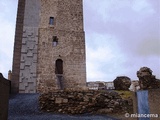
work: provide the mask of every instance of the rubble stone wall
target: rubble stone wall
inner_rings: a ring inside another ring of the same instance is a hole
[[[89,91],[57,91],[59,92],[54,92],[42,94],[39,98],[40,109],[44,111],[56,113],[73,114],[83,114],[87,113],[98,114],[117,113],[123,113],[128,112],[125,106],[132,106],[132,101],[125,100],[121,98],[121,96],[117,93],[113,91],[111,92]]]

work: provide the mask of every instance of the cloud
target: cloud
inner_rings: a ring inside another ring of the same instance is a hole
[[[108,34],[113,35],[119,38],[119,43],[125,45],[127,45],[124,50],[132,49],[135,50],[134,48],[136,48],[139,43],[140,42],[150,36],[158,37],[156,38],[159,39],[159,35],[160,29],[159,31],[160,25],[159,21],[160,19],[158,17],[159,11],[156,11],[146,0],[142,0],[141,2],[136,1],[132,2],[128,2],[128,4],[124,4],[129,0],[118,1],[114,2],[111,0],[109,0],[113,2],[110,2],[102,3],[100,8],[93,8],[89,6],[89,8],[87,5],[86,9],[87,9],[85,14],[86,16],[85,18],[86,24],[85,23],[86,33],[94,34],[95,32],[99,34]],[[107,5],[108,3],[111,7],[106,7],[103,5]],[[103,12],[102,13],[104,14],[101,14],[95,10]],[[157,40],[153,43],[157,44]],[[93,1],[92,7],[93,6],[95,6]],[[87,15],[87,12],[88,8],[89,10]],[[154,41],[154,39],[151,40]],[[101,3],[100,1],[99,4]]]
[[[1,32],[0,39],[0,59],[1,67],[0,71],[4,74],[5,77],[7,77],[7,73],[9,69],[10,71],[12,64],[12,59],[13,51],[12,53],[13,49],[14,31],[14,26],[13,26],[7,22],[3,21],[3,22],[0,19],[0,23],[2,23],[4,24],[0,24],[0,26],[4,29],[0,29],[0,34]]]
[[[98,62],[100,58],[99,57],[101,53],[104,57],[100,59],[99,66],[95,66],[96,71],[100,72],[99,74],[105,73],[106,75],[103,74],[103,79],[107,80],[115,77],[119,75],[127,75],[133,79],[137,79],[136,75],[136,71],[141,67],[146,66],[150,67],[157,75],[160,79],[159,71],[160,71],[160,64],[159,60],[160,58],[160,47],[159,49],[160,43],[160,18],[159,16],[160,12],[159,7],[160,9],[159,0],[153,0],[153,2],[149,0],[140,0],[142,1],[137,0],[131,1],[133,0],[113,0],[105,1],[107,0],[102,0],[102,2],[97,2],[97,0],[89,0],[84,1],[85,7],[84,5],[85,14],[84,12],[85,23],[85,27],[88,53],[94,45],[96,50],[98,55],[92,56],[87,55],[89,59],[88,61],[92,60],[93,61],[90,66],[94,65],[96,61]],[[110,61],[106,61],[106,57],[105,57],[101,51],[105,51],[109,49],[112,56],[108,56],[107,59],[110,59]],[[97,41],[102,44],[98,45],[92,42]],[[107,48],[103,48],[104,42]],[[94,36],[100,36],[99,39]],[[115,39],[109,39],[113,37]],[[115,42],[117,44],[112,44]],[[87,71],[94,72],[89,70]]]
[[[124,70],[117,70],[117,68],[122,66],[124,64],[125,60],[124,56],[125,55],[121,54],[121,51],[117,45],[115,41],[116,41],[116,38],[113,37],[108,35],[103,36],[103,35],[96,34],[92,34],[92,35],[86,37],[87,41],[87,75],[88,81],[101,81],[99,80],[107,81],[105,80],[110,81],[114,80],[117,75],[121,75],[125,73]]]

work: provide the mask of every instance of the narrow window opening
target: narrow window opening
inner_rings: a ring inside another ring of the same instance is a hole
[[[59,89],[63,90],[64,88],[64,84],[63,71],[63,60],[59,59],[56,60],[55,68],[55,72],[57,79],[57,84],[59,88]]]
[[[50,17],[49,22],[50,25],[54,25],[54,17]]]
[[[55,70],[55,74],[63,74],[63,61],[61,59],[57,59],[56,62]]]
[[[53,36],[53,44],[52,42],[53,47],[57,46],[58,44],[58,40],[57,36]]]

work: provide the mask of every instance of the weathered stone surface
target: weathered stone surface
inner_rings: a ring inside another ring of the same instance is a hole
[[[81,0],[27,0],[19,0],[17,20],[16,27],[17,25],[16,34],[14,51],[13,72],[13,85],[17,92],[23,93],[25,92],[30,93],[34,91],[41,92],[47,92],[53,90],[62,88],[60,84],[56,84],[62,81],[63,88],[70,89],[82,89],[86,87],[86,69],[85,46],[85,35],[83,27],[83,1]],[[60,80],[58,79],[56,71],[58,67],[56,67],[56,61],[60,59],[63,61],[63,73],[61,73],[64,79]],[[55,36],[58,38],[57,45],[53,47],[53,39]],[[54,18],[52,26],[50,23],[50,18]],[[23,85],[29,82],[28,86]],[[36,82],[36,86],[32,87]],[[34,74],[34,79],[32,75],[32,74]]]
[[[131,81],[129,77],[123,76],[119,76],[121,77],[117,77],[113,82],[114,82],[114,86],[116,90],[129,90],[130,84],[131,86]]]
[[[11,82],[12,86],[11,84],[12,93],[17,93],[19,90],[19,78],[20,70],[21,54],[21,46],[22,42],[23,30],[24,16],[25,6],[24,8],[25,4],[25,1],[27,0],[20,0],[18,3],[17,15],[15,35],[14,49],[13,54],[14,52],[13,59],[12,75],[12,84]]]
[[[110,92],[104,91],[106,92],[94,91],[57,91],[59,92],[55,92],[43,94],[39,97],[40,110],[47,111],[55,113],[75,114],[93,113],[98,114],[122,112],[127,112],[127,109],[124,107],[122,106],[130,105],[128,106],[132,106],[132,99],[131,101],[125,100],[122,99],[118,93],[114,92],[115,91]]]
[[[134,92],[140,89],[139,83],[138,79],[137,81],[132,81],[132,83],[129,89],[129,90]]]
[[[152,70],[150,68],[146,67],[142,67],[138,72],[137,70],[137,76],[139,79],[139,81],[140,89],[144,90],[149,89],[155,89],[160,88],[160,80],[156,79],[157,78],[153,75],[152,74]]]
[[[41,0],[40,20],[39,29],[38,53],[37,78],[38,83],[37,86],[37,91],[40,92],[48,92],[55,89],[60,89],[59,80],[56,74],[56,60],[60,59],[61,60],[63,61],[63,78],[62,85],[63,83],[63,88],[68,89],[84,89],[82,88],[86,86],[86,73],[85,50],[85,36],[83,28],[83,13],[82,0],[65,0],[67,1],[61,0]],[[57,46],[53,46],[53,36],[55,36],[58,38],[58,42]],[[50,17],[54,17],[54,24],[50,26],[49,21]],[[50,86],[47,86],[46,81],[52,81],[52,85],[51,83]]]
[[[38,28],[34,27],[35,28],[31,27],[24,27],[23,34],[25,34],[25,39],[23,36],[22,40],[27,44],[24,44],[22,45],[21,54],[20,72],[19,87],[19,92],[22,93],[33,93],[33,91],[36,92],[36,85],[35,87],[36,80],[37,66],[37,54],[32,54],[36,51],[37,51],[37,47],[34,46],[38,46],[36,44],[36,38],[37,40],[36,33],[37,35],[36,31],[38,31]],[[31,36],[32,38],[32,40],[27,40],[30,39]],[[35,74],[33,78],[33,73]],[[32,49],[35,47],[36,49]]]

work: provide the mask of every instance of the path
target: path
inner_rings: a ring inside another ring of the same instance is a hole
[[[39,111],[38,106],[38,100],[39,94],[19,94],[15,95],[11,95],[10,97],[9,104],[9,113],[8,120],[119,120],[114,118],[106,116],[92,115],[75,115],[77,116],[54,114],[46,113]]]

